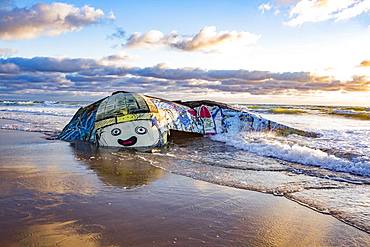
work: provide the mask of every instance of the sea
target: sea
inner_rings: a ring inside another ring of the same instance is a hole
[[[237,108],[257,114],[263,117],[296,128],[316,132],[321,135],[316,138],[304,137],[296,135],[280,136],[272,132],[246,132],[240,131],[192,139],[174,140],[167,149],[152,153],[136,152],[136,156],[146,162],[169,172],[220,185],[262,192],[284,197],[323,213],[331,215],[344,222],[370,233],[370,107],[329,106],[234,104]],[[80,107],[89,104],[85,102],[23,101],[0,100],[0,119],[13,121],[2,121],[0,128],[23,131],[42,132],[49,136],[54,136],[61,131]],[[124,151],[111,150],[113,155],[125,157]]]

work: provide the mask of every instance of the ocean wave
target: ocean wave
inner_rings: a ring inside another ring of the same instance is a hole
[[[33,132],[48,133],[52,133],[56,135],[56,134],[60,132],[59,130],[52,130],[49,128],[36,127],[30,124],[5,124],[0,126],[0,129],[9,130],[13,130],[29,132]]]
[[[279,114],[300,114],[307,113],[307,111],[301,109],[291,108],[287,108],[277,107],[279,108],[274,108],[269,110],[270,113]]]
[[[52,132],[61,131],[67,122],[70,120],[71,116],[63,116],[60,114],[36,114],[16,112],[6,112],[0,111],[0,121],[1,119],[0,128],[2,129],[15,130],[37,132]]]
[[[18,117],[0,117],[2,120],[0,125],[0,129],[13,130],[25,131],[30,132],[38,132],[49,133],[51,132],[56,133],[61,131],[64,126],[66,121],[69,121],[64,117],[60,117],[50,116],[52,117],[43,116],[42,118],[38,118],[34,119],[21,117],[17,118]]]
[[[269,133],[264,134],[236,133],[235,135],[210,137],[221,141],[212,141],[208,138],[194,140],[187,145],[173,146],[168,151],[161,153],[141,153],[137,155],[153,165],[169,172],[220,185],[262,192],[282,196],[324,213],[330,213],[335,217],[368,232],[370,228],[367,201],[369,190],[370,177],[350,174],[349,172],[338,172],[333,169],[322,169],[317,162],[330,162],[332,166],[337,161],[342,159],[327,154],[323,151],[296,146],[292,151],[281,149],[280,145],[271,140],[282,141],[279,137]],[[254,147],[254,152],[249,152],[252,148],[245,148],[248,139],[249,143],[263,140],[277,145],[265,149],[275,151],[279,149],[280,154],[286,152],[291,156],[302,157],[311,156],[306,163],[313,162],[316,166],[300,164],[294,162],[284,161],[280,158],[266,157],[265,152],[256,152],[263,149]],[[246,140],[237,136],[249,134]],[[230,140],[239,139],[240,142],[230,142]],[[321,194],[320,198],[315,197],[316,192]],[[358,169],[356,173],[365,174]],[[357,198],[352,196],[361,193]],[[302,193],[307,196],[302,197]]]
[[[245,110],[254,112],[259,113],[263,113],[282,114],[299,114],[310,113],[306,110],[297,108],[281,107],[274,107],[268,108],[264,107],[260,108],[256,107],[252,107],[248,106]]]
[[[18,106],[26,105],[34,105],[47,103],[48,104],[56,104],[59,102],[55,101],[20,101],[4,100],[0,100],[0,105],[20,105]]]
[[[239,109],[240,108],[244,110],[256,113],[274,114],[293,115],[311,114],[315,114],[319,113],[319,109],[305,106],[298,106],[278,105],[239,105]]]
[[[41,101],[37,100],[33,101],[20,101],[4,100],[0,100],[0,106],[41,106],[49,107],[47,106],[54,107],[80,107],[86,105],[86,103],[85,102],[81,102],[75,101],[77,102],[59,101]]]
[[[14,109],[1,109],[0,107],[0,112],[9,113],[20,113],[24,114],[41,115],[58,116],[71,117],[74,115],[75,111],[75,109],[67,109],[63,111],[61,110],[55,110],[51,108],[47,109],[48,108],[34,108]]]
[[[359,111],[370,111],[370,107],[360,106],[345,106],[341,107],[338,107],[338,109],[346,110]]]
[[[319,114],[340,116],[360,120],[370,120],[370,107],[362,106],[302,106],[282,105],[276,106],[278,105],[237,105],[241,108],[245,110],[258,113],[275,114],[281,114],[285,115],[287,114],[291,115],[310,114],[315,114],[315,115]]]
[[[360,161],[356,162],[334,156],[321,150],[299,145],[300,144],[291,144],[265,138],[261,134],[256,138],[254,133],[243,132],[236,134],[219,134],[211,137],[212,140],[223,142],[228,145],[256,154],[267,157],[271,157],[286,161],[298,163],[304,165],[318,167],[337,172],[343,172],[363,176],[370,177],[370,163],[365,161]]]
[[[33,101],[8,101],[4,100],[6,101],[0,101],[0,105],[32,105],[36,103]]]
[[[370,112],[366,111],[353,110],[349,110],[345,109],[346,110],[341,109],[337,109],[335,110],[329,111],[329,114],[340,116],[342,116],[355,119],[364,120],[370,120]]]

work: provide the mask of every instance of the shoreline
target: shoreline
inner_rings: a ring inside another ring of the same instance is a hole
[[[190,176],[182,175],[184,174],[169,171],[166,169],[158,166],[152,165],[153,166],[163,170],[169,173],[174,174],[180,176],[184,176],[192,179],[197,181],[201,181],[212,184],[229,188],[231,188],[253,192],[262,193],[262,194],[271,195],[275,197],[281,197],[286,199],[299,205],[324,215],[328,215],[340,221],[365,233],[370,234],[370,232],[364,228],[361,227],[349,221],[347,221],[329,212],[326,212],[308,204],[300,201],[292,197],[287,194],[276,194],[272,192],[268,191],[264,191],[256,190],[252,188],[247,188],[240,186],[236,185],[232,186],[232,187],[225,184],[215,182],[211,182],[205,179],[198,178],[194,178]]]
[[[160,232],[160,238],[152,237],[161,244],[196,244],[210,244],[217,245],[221,243],[235,244],[247,241],[251,244],[262,246],[270,241],[277,244],[283,238],[291,237],[290,243],[316,243],[330,245],[340,244],[347,238],[354,242],[354,235],[365,243],[370,241],[370,236],[367,232],[339,219],[332,215],[326,214],[292,199],[272,194],[215,184],[172,173],[141,162],[128,153],[124,162],[103,152],[92,155],[83,147],[79,150],[63,142],[46,140],[41,132],[31,132],[12,130],[0,130],[0,152],[6,160],[0,161],[0,171],[6,180],[9,175],[9,181],[20,178],[19,182],[29,184],[22,190],[46,196],[50,194],[63,198],[62,207],[74,212],[74,216],[68,219],[61,216],[60,205],[45,208],[57,217],[45,221],[41,228],[58,219],[57,228],[65,229],[77,223],[69,221],[84,222],[95,222],[80,207],[78,200],[86,201],[87,205],[93,202],[112,201],[96,209],[89,207],[88,212],[95,212],[102,217],[97,219],[95,223],[108,230],[115,221],[122,228],[130,232],[131,243],[144,246],[149,240],[139,240],[143,232],[140,228],[145,221],[150,227],[146,231]],[[180,234],[175,230],[182,221],[195,228],[207,222],[218,226],[212,229],[223,234],[214,238],[207,236],[203,239],[193,240],[193,236],[199,236],[202,230],[206,233],[211,230],[202,228],[195,231],[184,228],[183,237],[178,237],[170,243],[165,236],[169,230]],[[36,180],[22,178],[22,169],[42,180],[49,176],[53,177],[63,185],[61,189],[50,187],[49,183],[55,183],[48,180],[46,188]],[[122,243],[123,239],[118,236],[110,234],[103,230],[92,229],[100,236],[103,244]],[[14,181],[4,187],[0,185],[0,197],[10,200],[17,195]],[[290,236],[279,234],[265,238],[257,237],[255,229],[250,229],[247,225],[254,225],[257,229],[269,232],[276,227]],[[130,224],[114,219],[113,215],[105,211],[107,206],[115,205],[115,212],[126,212],[124,216]],[[44,155],[47,161],[38,162],[29,149],[35,150],[52,149]],[[44,169],[54,156],[60,158],[53,166],[57,171]],[[158,216],[158,212],[169,221],[157,230],[155,226],[164,219]],[[23,161],[20,170],[9,163],[12,159],[16,167],[18,158]],[[10,205],[1,203],[0,210],[8,211]],[[274,222],[273,227],[269,230],[270,225],[265,224],[261,217],[266,218],[267,222]],[[36,209],[27,207],[20,212],[27,213]],[[227,228],[228,224],[237,234],[229,234]],[[330,234],[318,237],[318,232],[324,232],[329,230]],[[4,242],[4,232],[0,230],[0,243]],[[14,155],[14,150],[23,150],[23,155]],[[45,240],[45,236],[40,236],[30,242]],[[117,202],[125,202],[129,204],[129,210]],[[11,225],[17,220],[7,219],[3,221]],[[32,220],[25,225],[34,226],[36,221]],[[34,167],[30,168],[27,164],[30,158]],[[78,231],[85,231],[92,226],[88,225]],[[135,202],[143,203],[137,209]],[[41,200],[41,207],[48,206]],[[188,203],[194,199],[200,203]],[[10,243],[17,243],[17,239],[12,239]],[[50,234],[57,235],[54,228]],[[147,217],[154,217],[148,223]],[[92,184],[81,183],[85,180]],[[247,220],[241,221],[242,216]],[[14,178],[14,171],[18,172]],[[164,210],[159,205],[165,206]],[[158,199],[153,195],[159,195]],[[71,164],[72,168],[65,163]],[[27,230],[33,232],[37,230]],[[177,213],[173,214],[174,209]]]

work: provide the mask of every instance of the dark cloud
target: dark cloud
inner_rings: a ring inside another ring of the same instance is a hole
[[[85,26],[98,23],[107,18],[114,18],[113,12],[107,17],[101,9],[96,9],[87,5],[80,8],[64,3],[55,2],[49,4],[39,3],[30,7],[20,8],[0,8],[0,39],[4,39],[8,40],[15,39],[27,39],[36,37],[42,35],[54,36],[66,32],[79,30]]]
[[[13,74],[19,72],[19,67],[16,65],[12,63],[3,63],[5,64],[0,64],[0,74]]]
[[[324,91],[366,92],[370,90],[370,79],[364,76],[358,76],[349,81],[343,82],[327,76],[319,77],[306,72],[295,72],[275,73],[267,71],[227,70],[204,70],[196,68],[171,69],[160,65],[146,68],[114,66],[106,61],[113,62],[123,57],[109,56],[99,60],[89,59],[60,59],[45,57],[0,59],[0,95],[15,94],[21,94],[27,92],[37,92],[43,94],[57,93],[95,95],[120,90],[132,91],[152,94],[165,92],[172,93],[182,92],[192,94],[201,94],[206,92],[233,93],[249,93],[254,95],[273,94],[299,94],[311,92]]]
[[[92,76],[115,75],[119,75],[121,76],[129,74],[145,77],[150,77],[171,80],[185,80],[189,79],[212,80],[210,81],[219,80],[226,80],[235,79],[240,81],[244,80],[253,81],[274,80],[301,81],[307,81],[313,78],[309,72],[296,72],[274,73],[267,71],[230,70],[204,70],[197,68],[186,68],[176,69],[164,68],[160,66],[153,66],[155,67],[139,68],[114,68],[108,67],[95,69],[81,72],[83,74]]]
[[[18,66],[20,70],[25,71],[53,72],[76,72],[80,71],[84,69],[91,69],[98,66],[97,60],[91,59],[84,59],[80,58],[76,59],[62,58],[62,59],[46,57],[23,58],[21,57],[11,57],[13,58],[0,59],[0,64],[14,64]]]

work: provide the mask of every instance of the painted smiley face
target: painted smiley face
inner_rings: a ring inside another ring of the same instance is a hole
[[[136,144],[138,139],[136,136],[131,136],[131,137],[125,140],[119,139],[117,141],[120,145],[125,146],[132,146]],[[134,128],[136,129],[135,130],[136,134],[140,135],[144,135],[148,132],[147,128],[146,128],[142,126],[138,126]],[[111,130],[111,135],[114,136],[119,136],[122,132],[120,128],[115,128]]]
[[[108,126],[100,130],[100,134],[99,143],[100,146],[125,147],[151,147],[156,145],[160,140],[160,135],[159,131],[157,127],[152,125],[152,122],[147,120],[137,120],[139,121],[134,121],[116,124],[114,125]]]

